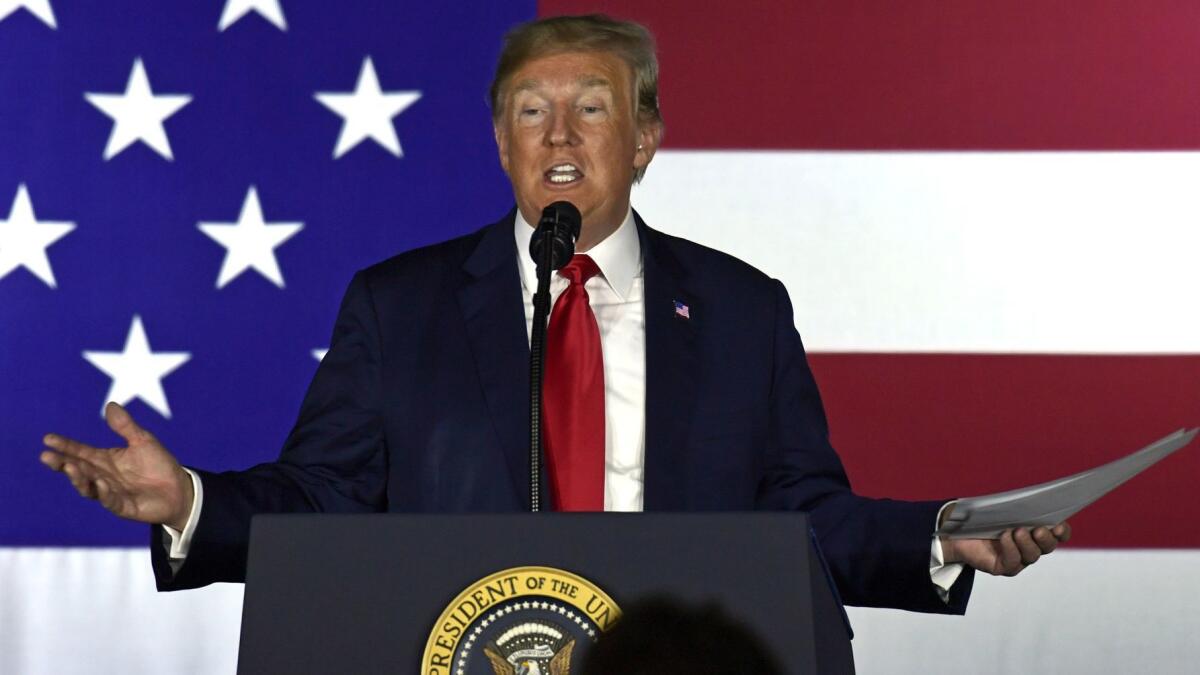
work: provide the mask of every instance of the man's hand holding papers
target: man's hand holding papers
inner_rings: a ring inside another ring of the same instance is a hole
[[[1104,465],[1066,477],[1040,484],[995,494],[960,499],[946,506],[941,514],[938,531],[945,564],[960,562],[990,574],[1013,576],[1070,538],[1071,528],[1065,520],[1110,491],[1191,442],[1200,430],[1181,429],[1129,455]]]
[[[1071,535],[1071,525],[1065,521],[1053,527],[1019,528],[1005,530],[996,539],[956,539],[943,536],[941,541],[945,563],[962,563],[992,575],[1014,576],[1026,567],[1033,564],[1043,555],[1053,552],[1059,544],[1067,542]],[[955,507],[952,503],[944,512],[943,522],[949,519]]]

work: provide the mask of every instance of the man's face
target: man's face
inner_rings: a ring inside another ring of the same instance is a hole
[[[511,180],[518,207],[526,220],[535,226],[543,209],[552,202],[566,200],[578,206],[583,218],[583,229],[577,249],[585,251],[616,229],[625,217],[635,170],[648,164],[656,149],[659,133],[658,125],[639,125],[634,109],[633,72],[619,56],[603,52],[570,52],[533,59],[518,69],[506,84],[501,115],[496,121],[495,132],[501,164]]]

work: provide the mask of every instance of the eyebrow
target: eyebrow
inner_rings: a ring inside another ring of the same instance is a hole
[[[578,84],[585,88],[605,88],[612,89],[612,85],[610,81],[603,77],[591,75],[584,75],[577,79]],[[513,94],[525,91],[533,91],[538,89],[541,85],[541,81],[533,79],[527,79],[516,83],[511,90]]]
[[[580,85],[586,88],[603,87],[611,89],[612,85],[610,81],[602,77],[596,76],[583,76],[578,81]]]

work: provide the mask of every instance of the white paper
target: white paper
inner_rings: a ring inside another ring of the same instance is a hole
[[[1003,531],[1012,528],[1056,525],[1097,500],[1112,490],[1192,441],[1200,429],[1182,429],[1129,455],[1104,465],[1070,476],[1037,485],[995,494],[959,499],[936,534],[953,538],[998,538]]]

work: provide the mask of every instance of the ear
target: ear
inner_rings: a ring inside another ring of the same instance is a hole
[[[494,122],[493,126],[495,142],[497,146],[500,163],[506,174],[509,172],[509,137],[506,130],[501,127],[500,123]]]
[[[635,153],[634,164],[634,169],[641,169],[647,166],[652,160],[661,141],[663,133],[663,126],[661,122],[640,123],[637,135],[637,149]]]

